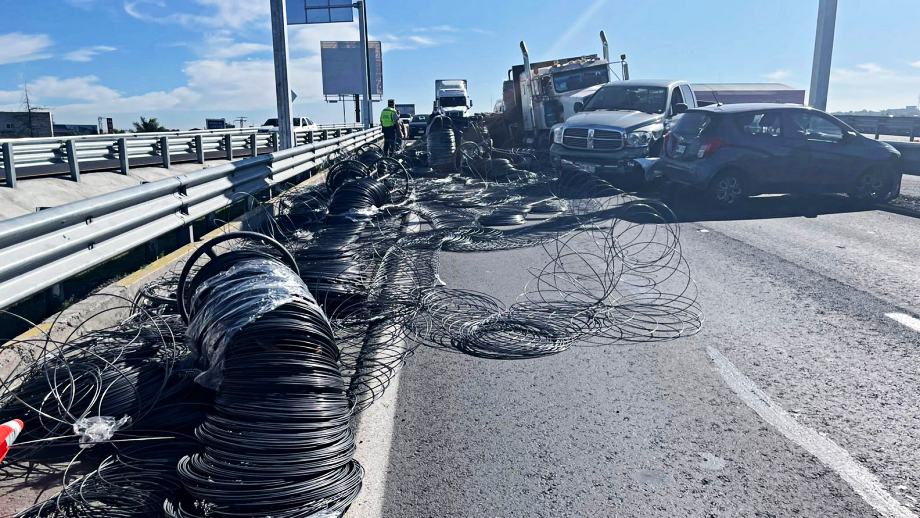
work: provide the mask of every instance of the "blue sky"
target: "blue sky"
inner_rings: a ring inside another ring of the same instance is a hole
[[[371,36],[384,42],[385,96],[429,108],[435,78],[468,78],[476,108],[486,110],[501,94],[501,83],[511,65],[521,62],[518,40],[527,40],[534,60],[600,52],[598,30],[606,29],[614,54],[628,53],[633,78],[677,78],[700,82],[749,82],[777,80],[805,89],[809,81],[818,0],[469,0],[462,2],[435,0],[368,0]],[[159,117],[169,128],[202,127],[205,118],[246,116],[257,123],[271,116],[274,96],[268,0],[0,0],[0,110],[20,107],[23,83],[28,81],[34,102],[53,109],[56,121],[64,123],[94,123],[97,116],[113,116],[122,128],[141,115]],[[836,110],[892,108],[915,104],[920,93],[920,0],[840,0],[829,109]],[[319,55],[320,40],[357,39],[354,23],[293,28],[291,35],[293,88],[300,96],[294,112],[325,122],[342,122],[342,106],[322,103]]]

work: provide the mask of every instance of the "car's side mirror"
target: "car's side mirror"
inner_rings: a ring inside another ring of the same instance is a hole
[[[583,111],[584,109],[584,103],[579,101],[575,103],[574,107],[574,111],[575,113],[579,113]]]
[[[675,115],[682,114],[688,111],[689,108],[687,104],[683,103],[675,103],[673,111]]]

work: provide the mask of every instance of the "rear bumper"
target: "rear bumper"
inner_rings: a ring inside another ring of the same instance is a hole
[[[701,166],[702,163],[692,163],[680,162],[668,159],[661,159],[654,166],[652,170],[655,175],[661,177],[666,181],[686,187],[690,187],[700,189],[706,188],[714,174],[711,168]]]

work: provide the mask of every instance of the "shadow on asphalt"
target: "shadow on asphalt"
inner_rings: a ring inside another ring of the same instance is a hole
[[[747,199],[737,207],[727,208],[708,206],[698,201],[686,199],[667,200],[667,204],[674,214],[677,222],[748,220],[802,217],[813,218],[824,215],[854,213],[870,211],[875,208],[858,203],[843,195],[783,195],[781,196],[764,196]]]

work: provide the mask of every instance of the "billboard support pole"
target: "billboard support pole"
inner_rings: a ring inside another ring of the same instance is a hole
[[[292,148],[294,140],[293,135],[293,121],[291,105],[291,91],[289,83],[288,66],[288,46],[286,0],[271,0],[271,17],[273,38],[274,60],[279,137],[279,149],[283,150]]]
[[[360,95],[356,94],[354,95],[355,113],[355,123],[361,123],[361,118]]]
[[[826,111],[834,42],[837,6],[837,0],[820,0],[814,51],[812,76],[809,92],[809,106]]]
[[[359,21],[360,43],[362,51],[362,56],[364,75],[364,128],[368,128],[372,126],[373,122],[372,92],[371,85],[370,62],[370,56],[368,38],[366,6],[366,0],[359,0],[353,5],[359,10]]]

